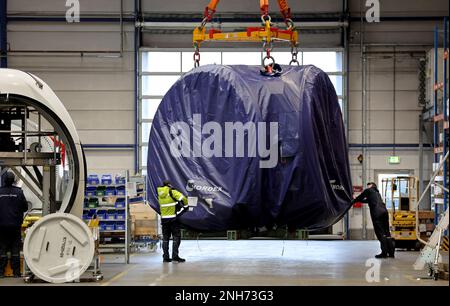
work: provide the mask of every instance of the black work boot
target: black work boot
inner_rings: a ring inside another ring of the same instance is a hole
[[[381,253],[377,255],[374,257],[380,259],[382,258],[386,258],[389,256],[385,253]]]
[[[388,257],[393,258],[395,258],[395,246],[394,242],[392,238],[387,238],[388,250]]]
[[[17,272],[13,272],[13,277],[16,278],[21,278],[22,276],[21,272],[19,272],[15,271]]]
[[[172,259],[168,257],[163,257],[163,262],[167,263],[172,262]]]
[[[174,257],[173,260],[175,262],[181,263],[186,262],[186,260],[177,256],[178,257]]]

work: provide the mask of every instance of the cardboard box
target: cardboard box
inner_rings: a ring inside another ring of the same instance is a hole
[[[435,225],[433,224],[426,224],[426,230],[429,231],[434,231],[435,227]]]
[[[425,211],[419,211],[418,216],[419,214],[419,219],[434,219],[434,211],[430,211],[426,210],[427,211],[423,210]]]
[[[426,226],[426,224],[419,224],[419,231],[422,232],[426,232],[427,231]]]
[[[132,216],[131,232],[132,232],[134,236],[156,236],[157,234],[158,222],[157,220],[140,220],[135,218],[135,216]]]
[[[155,211],[148,205],[146,204],[141,203],[137,204],[130,204],[130,215],[136,219],[137,220],[157,220],[157,215]]]

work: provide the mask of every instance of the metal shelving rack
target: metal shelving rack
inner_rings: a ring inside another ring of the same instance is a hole
[[[434,162],[436,166],[440,161],[445,156],[449,149],[448,142],[449,138],[448,134],[449,130],[448,109],[448,58],[449,54],[448,49],[448,18],[444,17],[443,44],[443,55],[441,59],[438,52],[439,44],[439,27],[435,26],[434,37],[434,60],[433,64],[434,68],[433,95],[433,106],[434,156]],[[433,185],[435,192],[432,192],[434,209],[435,209],[435,224],[438,224],[441,214],[446,211],[448,203],[448,193],[444,190],[448,188],[449,173],[448,161],[443,166],[442,175],[438,176],[441,179],[436,179],[437,183]],[[442,77],[442,82],[439,82],[439,61],[443,59]],[[443,195],[442,197],[438,195],[439,193]]]
[[[127,186],[129,178],[128,172],[120,175],[125,179],[124,183],[114,184],[116,183],[110,184],[87,184],[87,187],[96,187],[100,186],[115,187],[124,187],[124,195],[104,195],[86,196],[87,200],[97,198],[99,201],[99,206],[94,208],[88,207],[83,207],[83,212],[102,211],[124,212],[124,219],[99,219],[100,223],[117,222],[124,222],[124,229],[116,230],[117,229],[106,230],[100,229],[100,238],[99,251],[104,254],[123,254],[126,265],[129,263],[130,246],[130,232],[128,190]],[[123,198],[125,203],[123,208],[116,207],[115,205],[117,198]],[[123,240],[123,242],[111,243],[106,243],[104,238],[119,239]],[[90,219],[82,218],[86,221]],[[104,200],[104,199],[106,199],[106,205]]]

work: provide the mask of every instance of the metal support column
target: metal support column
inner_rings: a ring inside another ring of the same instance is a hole
[[[362,185],[365,189],[367,182],[367,150],[366,146],[367,126],[367,73],[367,59],[365,53],[366,49],[364,45],[362,48],[362,111],[362,154],[363,158],[362,165]],[[367,239],[367,205],[363,204],[361,208],[362,216],[362,239],[365,240]]]
[[[366,185],[367,177],[367,160],[366,139],[367,127],[366,123],[367,90],[366,76],[367,66],[366,47],[364,43],[364,25],[365,23],[363,11],[365,10],[363,4],[363,0],[360,3],[360,45],[361,67],[361,107],[361,115],[362,119],[361,128],[362,155],[363,159],[362,164],[361,178],[363,189]],[[367,212],[366,205],[363,204],[361,208],[362,216],[362,239],[365,240],[367,239]]]
[[[433,94],[433,116],[436,117],[438,113],[438,92],[436,88],[438,81],[438,43],[439,37],[438,28],[439,27],[435,26],[434,35],[434,80],[433,85],[434,83]],[[435,151],[439,145],[439,133],[438,124],[435,122],[433,122],[433,141],[434,145],[433,145]],[[440,212],[439,207],[435,202],[434,204],[435,218],[435,225],[439,224],[438,223],[439,217]],[[434,164],[439,162],[439,155],[434,151]]]
[[[0,0],[0,68],[7,68],[7,0]]]
[[[444,37],[443,42],[444,48],[443,71],[443,114],[444,118],[443,129],[443,155],[447,154],[448,146],[448,137],[447,135],[448,131],[446,131],[445,127],[448,121],[447,110],[447,103],[448,95],[447,88],[448,84],[447,80],[448,76],[448,71],[447,67],[448,61],[448,20],[446,16],[444,19]],[[443,211],[447,210],[448,193],[444,188],[448,188],[447,167],[447,161],[443,166],[443,172],[444,200]]]
[[[50,213],[54,213],[58,211],[56,195],[56,168],[53,164],[51,167],[50,165],[50,189],[49,191],[50,197],[49,201],[50,205]]]
[[[424,150],[423,143],[424,125],[423,114],[420,114],[419,117],[419,193],[422,194],[424,189]]]
[[[135,87],[135,115],[134,113],[135,119],[135,138],[134,142],[135,158],[135,163],[134,168],[136,174],[139,170],[140,166],[139,164],[140,156],[141,152],[138,151],[140,150],[139,143],[139,139],[141,132],[141,127],[138,108],[139,110],[140,91],[139,73],[140,58],[139,60],[140,37],[140,33],[141,29],[139,27],[135,27],[135,32],[134,57]],[[135,11],[134,9],[135,17],[135,22],[139,22],[140,8],[140,0],[135,0]]]
[[[42,198],[43,196],[42,203],[42,215],[45,216],[49,214],[50,214],[51,210],[50,197],[50,190],[51,178],[50,180],[51,174],[51,167],[49,166],[43,166],[43,180],[42,187],[43,185],[42,194]]]
[[[436,25],[434,33],[434,86],[439,83],[438,82],[438,61],[437,63],[438,55],[438,28]],[[436,89],[434,89],[433,92],[433,107],[434,111],[433,114],[435,117],[438,113],[437,105],[438,103],[438,93]],[[439,142],[437,123],[434,123],[434,146],[436,149],[436,146]],[[435,163],[439,162],[437,153],[434,156],[434,161]]]

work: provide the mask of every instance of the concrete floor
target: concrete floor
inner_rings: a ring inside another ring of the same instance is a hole
[[[182,241],[181,254],[188,262],[181,264],[162,264],[160,249],[153,253],[142,253],[132,255],[129,266],[119,262],[124,258],[110,255],[105,256],[102,268],[104,280],[98,283],[87,283],[87,285],[107,285],[191,286],[276,285],[417,285],[436,285],[449,286],[448,281],[437,281],[417,279],[426,276],[425,271],[415,271],[412,266],[419,253],[415,252],[398,251],[395,259],[375,260],[373,257],[379,250],[377,241],[302,241],[256,240],[224,241],[218,240],[201,240],[199,241]],[[380,264],[379,282],[366,282],[366,272],[371,266]],[[0,285],[25,285],[21,279],[1,279]],[[366,268],[367,259],[371,260]]]

